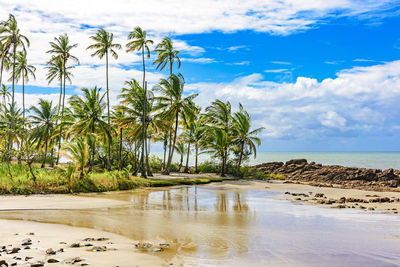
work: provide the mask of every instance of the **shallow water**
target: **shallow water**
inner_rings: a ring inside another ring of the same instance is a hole
[[[99,194],[94,196],[129,201],[130,205],[118,208],[83,210],[60,210],[0,212],[0,219],[18,219],[59,223],[108,231],[130,237],[136,240],[155,240],[172,244],[170,249],[155,254],[168,261],[177,255],[183,258],[186,266],[266,266],[270,265],[293,266],[395,266],[400,265],[400,216],[372,213],[362,211],[329,209],[292,203],[278,198],[280,192],[239,189],[227,186],[221,187],[208,186],[188,186],[163,189],[143,189],[130,192],[118,192]]]

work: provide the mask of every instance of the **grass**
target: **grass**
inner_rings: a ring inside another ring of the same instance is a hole
[[[25,195],[29,194],[52,193],[62,193],[99,192],[125,190],[130,190],[141,187],[158,187],[182,185],[207,184],[213,182],[220,182],[228,178],[214,178],[204,177],[189,179],[146,179],[130,175],[129,170],[117,171],[88,173],[81,178],[76,175],[72,166],[63,166],[52,170],[42,169],[36,166],[33,167],[36,178],[35,182],[29,170],[25,165],[11,164],[10,167],[14,179],[9,178],[7,164],[0,164],[0,165],[0,194],[21,194]]]

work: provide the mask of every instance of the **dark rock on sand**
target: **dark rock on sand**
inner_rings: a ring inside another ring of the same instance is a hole
[[[50,258],[50,260],[49,258],[47,262],[50,263],[56,263],[60,262],[56,259]]]

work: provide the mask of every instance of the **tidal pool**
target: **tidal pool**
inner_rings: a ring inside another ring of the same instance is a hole
[[[40,210],[6,211],[0,212],[0,219],[18,219],[61,224],[98,229],[127,236],[135,240],[168,243],[172,246],[162,252],[152,252],[168,261],[175,257],[182,258],[186,266],[367,266],[400,266],[400,216],[352,210],[341,210],[297,204],[279,198],[282,192],[263,190],[252,190],[221,186],[206,185],[204,186],[186,186],[158,189],[141,189],[132,191],[92,194],[90,196],[128,201],[128,205],[116,208],[79,210]]]

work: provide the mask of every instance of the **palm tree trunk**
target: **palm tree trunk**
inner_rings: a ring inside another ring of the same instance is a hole
[[[134,141],[134,169],[133,176],[136,176],[138,172],[137,163],[137,141]]]
[[[4,60],[5,54],[3,58],[2,56],[1,62],[0,73],[0,87],[2,83],[2,78],[4,66]]]
[[[93,142],[92,153],[90,162],[89,171],[90,172],[92,171],[94,163],[95,152],[96,140],[95,136],[94,135],[94,125],[93,123],[92,128]]]
[[[196,144],[195,147],[195,152],[196,150],[195,155],[195,172],[197,175],[198,171],[198,144]]]
[[[146,140],[146,133],[145,129],[146,121],[145,113],[146,105],[146,87],[144,87],[143,105],[143,109],[142,126],[142,145],[141,164],[141,176],[145,178],[147,178],[145,167],[145,158]]]
[[[180,160],[179,169],[178,171],[180,172],[183,165],[183,156],[184,158],[183,152],[180,156]]]
[[[15,72],[16,48],[16,39],[13,43],[13,61],[12,80],[12,99],[11,108],[13,114],[14,112],[14,108],[15,102],[14,104],[15,96]],[[7,148],[9,153],[11,146],[12,148],[12,131],[14,130],[13,115],[12,114],[10,122],[9,137],[8,144]],[[10,162],[11,158],[9,154],[8,157],[8,158]]]
[[[124,129],[120,128],[120,138],[119,142],[120,140],[119,145],[119,170],[122,170],[122,140],[123,130]]]
[[[54,147],[51,148],[50,161],[50,167],[53,168],[54,166],[54,160],[53,162],[54,154]]]
[[[173,142],[171,150],[171,155],[170,153],[166,169],[164,170],[163,174],[169,175],[170,171],[170,167],[172,160],[173,155],[176,142],[177,135],[178,121],[179,112],[177,110],[176,114],[175,123],[175,131],[174,135]]]
[[[58,142],[58,147],[56,165],[60,164],[59,163],[59,161],[61,146],[62,131],[63,127],[62,125],[63,121],[63,117],[65,101],[65,90],[66,74],[65,67],[66,61],[67,60],[63,59],[63,72],[64,70],[63,77],[63,95],[61,113],[61,121],[59,137]]]
[[[168,136],[166,136],[164,137],[164,141],[163,145],[164,149],[163,164],[163,170],[165,170],[166,158],[166,152],[168,144]]]
[[[244,142],[242,142],[241,145],[240,149],[240,153],[238,162],[236,171],[236,175],[239,176],[240,176],[240,170],[243,154],[244,146]]]
[[[146,148],[145,151],[146,155],[145,156],[147,171],[148,176],[153,176],[153,175],[151,171],[149,162],[148,157],[149,152],[148,154],[147,142],[147,138],[145,144]]]
[[[22,94],[23,110],[23,132],[25,129],[25,99],[24,92],[25,76],[23,72],[22,75]],[[23,148],[24,141],[25,135],[25,134],[23,133],[21,141],[21,145],[20,147],[22,151]]]
[[[109,92],[108,73],[108,50],[106,50],[106,80],[107,98],[107,110],[108,122],[108,126],[111,127],[110,120],[110,107]],[[111,152],[111,147],[112,139],[111,135],[109,135],[108,142],[108,151],[107,166],[107,170],[110,171]]]
[[[46,163],[47,152],[48,146],[48,138],[46,138],[45,149],[44,158],[42,163],[41,168],[44,168]]]
[[[221,177],[225,177],[225,163],[226,165],[225,157],[225,153],[223,150],[222,157],[222,164],[221,173]]]
[[[187,155],[186,162],[186,166],[184,170],[185,173],[188,173],[189,171],[189,165],[188,167],[189,162],[190,148],[190,141],[188,144]]]

